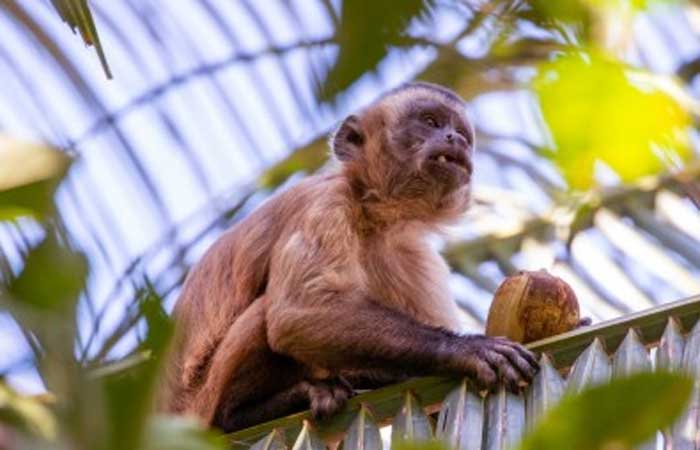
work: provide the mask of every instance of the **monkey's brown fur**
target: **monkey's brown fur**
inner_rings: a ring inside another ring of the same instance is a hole
[[[462,101],[452,92],[437,86],[417,82],[395,90],[362,112],[345,120],[331,140],[336,164],[324,173],[310,178],[273,197],[220,238],[189,275],[175,311],[179,329],[163,392],[163,409],[197,415],[206,423],[230,431],[310,406],[319,417],[331,414],[345,402],[353,387],[378,385],[410,376],[432,373],[467,374],[487,388],[502,380],[512,388],[531,379],[537,366],[529,352],[503,339],[458,335],[460,314],[447,288],[448,269],[443,259],[426,242],[427,235],[460,216],[468,206],[474,133],[464,114]]]

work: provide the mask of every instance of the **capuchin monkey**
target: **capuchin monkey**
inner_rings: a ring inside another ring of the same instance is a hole
[[[433,84],[410,83],[392,91],[367,108],[345,119],[331,138],[333,167],[277,194],[219,238],[188,276],[174,313],[178,328],[161,398],[162,410],[198,416],[204,423],[230,432],[310,407],[315,418],[326,418],[340,409],[355,389],[373,388],[415,376],[438,374],[470,377],[483,390],[502,384],[515,392],[532,380],[538,364],[530,352],[507,339],[460,334],[460,313],[448,286],[449,270],[444,260],[428,243],[426,237],[459,218],[469,204],[475,131],[465,115],[463,100],[452,91]]]

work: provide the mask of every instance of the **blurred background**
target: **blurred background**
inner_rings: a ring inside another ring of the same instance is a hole
[[[464,331],[481,331],[493,293],[504,277],[519,270],[546,268],[570,282],[578,295],[584,315],[599,321],[700,293],[700,199],[697,128],[700,100],[700,1],[591,0],[566,1],[482,0],[387,1],[351,0],[122,0],[62,1],[0,0],[0,152],[43,155],[49,145],[73,161],[64,179],[57,184],[51,228],[63,246],[85,257],[87,277],[74,312],[60,320],[76,321],[72,352],[78,364],[92,367],[135,354],[146,331],[138,296],[146,285],[171,309],[187,270],[225,229],[243,217],[273,192],[293,183],[324,165],[328,132],[346,115],[402,83],[418,79],[444,84],[462,94],[477,130],[474,203],[464,221],[439,242],[453,269],[452,290],[464,312]],[[6,298],[0,311],[0,376],[23,393],[43,392],[47,382],[37,369],[43,342]],[[21,277],[32,249],[46,240],[47,230],[40,214],[1,209],[0,234],[0,274],[6,284]],[[34,273],[28,284],[46,286],[43,293],[52,296],[51,275],[62,263],[60,258]],[[20,157],[12,167],[0,157],[0,175],[10,177],[35,166]],[[60,18],[82,31],[76,35]],[[75,3],[85,10],[65,9]]]

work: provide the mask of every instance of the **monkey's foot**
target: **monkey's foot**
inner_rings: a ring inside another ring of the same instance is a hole
[[[353,396],[354,392],[350,384],[341,377],[337,377],[326,380],[316,380],[308,382],[308,396],[310,408],[313,416],[315,420],[323,420],[327,419],[343,408],[349,398]]]

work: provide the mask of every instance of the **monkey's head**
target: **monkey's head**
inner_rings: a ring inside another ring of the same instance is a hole
[[[358,195],[369,202],[393,205],[404,212],[411,211],[419,217],[455,216],[464,211],[468,203],[474,145],[474,131],[465,113],[463,100],[451,90],[429,83],[410,83],[394,90],[366,109],[345,119],[333,136],[332,145],[335,156],[342,163],[344,171]]]

